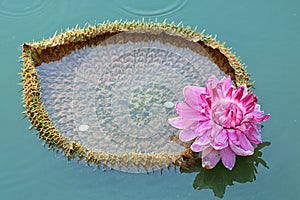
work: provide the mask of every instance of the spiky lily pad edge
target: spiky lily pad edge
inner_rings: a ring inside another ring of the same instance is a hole
[[[174,153],[163,152],[159,153],[139,153],[133,152],[120,155],[110,154],[106,152],[97,152],[89,150],[85,147],[74,141],[61,135],[50,119],[48,114],[42,103],[40,96],[40,87],[36,70],[40,63],[54,61],[50,59],[58,59],[70,53],[74,50],[87,46],[89,42],[103,36],[128,31],[142,31],[153,30],[166,32],[167,34],[179,36],[191,41],[197,42],[205,48],[212,55],[212,60],[220,66],[225,66],[224,70],[229,70],[228,72],[237,86],[244,84],[251,87],[250,79],[243,65],[228,48],[225,47],[225,43],[222,44],[210,35],[205,35],[204,32],[198,33],[189,27],[184,27],[180,24],[169,23],[165,21],[161,23],[141,20],[128,22],[116,21],[112,23],[108,21],[101,24],[91,25],[85,25],[83,29],[76,27],[72,30],[68,30],[43,41],[23,44],[22,56],[23,64],[22,78],[23,84],[23,98],[26,110],[25,113],[37,131],[40,139],[43,140],[50,150],[61,152],[69,159],[78,158],[79,161],[84,160],[88,163],[93,163],[97,166],[109,167],[119,169],[126,167],[129,171],[133,166],[138,170],[152,171],[158,168],[161,169],[180,165],[182,152]],[[45,52],[50,52],[54,51],[55,58],[52,56],[44,56]],[[223,62],[218,64],[220,56],[223,57]]]

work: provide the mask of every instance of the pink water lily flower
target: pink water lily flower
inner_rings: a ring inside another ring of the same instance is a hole
[[[216,77],[212,76],[206,83],[206,87],[189,86],[183,89],[185,101],[176,103],[176,108],[178,117],[170,119],[169,123],[174,127],[182,130],[179,135],[180,140],[184,142],[194,140],[190,148],[195,152],[201,152],[202,160],[202,166],[207,169],[214,168],[221,158],[225,167],[231,170],[234,167],[236,155],[243,156],[248,156],[253,154],[256,145],[262,143],[260,132],[261,127],[260,122],[266,121],[271,115],[265,115],[260,109],[260,105],[257,104],[257,97],[252,93],[247,93],[247,87],[243,85],[237,88],[232,84],[230,76],[219,81]]]

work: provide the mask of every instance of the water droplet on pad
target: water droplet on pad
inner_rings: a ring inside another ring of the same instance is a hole
[[[164,103],[164,106],[167,108],[173,108],[174,107],[174,103],[173,103],[169,101],[168,101]]]
[[[82,126],[81,124],[78,128],[79,131],[87,131],[89,128],[89,126],[84,124]]]

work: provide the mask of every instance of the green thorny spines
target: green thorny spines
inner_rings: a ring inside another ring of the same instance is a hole
[[[47,112],[43,106],[40,97],[40,86],[35,68],[42,63],[41,56],[48,49],[63,46],[63,50],[68,51],[64,45],[80,43],[84,43],[104,34],[109,33],[116,33],[128,31],[141,31],[154,30],[158,32],[164,31],[168,34],[182,37],[190,41],[201,42],[208,47],[218,51],[226,57],[229,63],[230,67],[234,70],[235,82],[238,86],[245,84],[251,87],[250,79],[243,66],[235,55],[231,53],[229,48],[226,48],[224,43],[220,44],[216,39],[209,35],[205,35],[204,32],[198,33],[189,27],[184,27],[181,22],[179,24],[169,23],[166,20],[161,23],[149,21],[140,20],[131,22],[123,21],[105,22],[101,24],[92,25],[86,24],[82,29],[77,26],[75,28],[59,34],[55,33],[53,37],[44,40],[40,42],[24,43],[22,57],[23,67],[22,77],[23,85],[23,93],[27,116],[37,131],[41,140],[45,141],[49,149],[59,152],[63,152],[68,159],[78,158],[79,161],[84,160],[89,164],[92,163],[98,166],[117,168],[121,169],[124,167],[128,169],[133,166],[140,170],[154,170],[158,168],[162,169],[166,167],[169,169],[172,165],[176,166],[180,165],[180,160],[182,152],[174,153],[160,152],[162,153],[126,153],[122,155],[115,155],[104,152],[97,152],[88,150],[87,148],[61,135],[50,119]],[[77,48],[76,46],[71,48]]]

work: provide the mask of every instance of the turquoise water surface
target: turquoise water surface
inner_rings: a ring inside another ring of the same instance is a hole
[[[2,130],[0,136],[1,143],[0,148],[0,199],[11,200],[28,199],[32,200],[41,199],[70,199],[74,200],[89,199],[162,199],[170,200],[195,199],[217,199],[210,190],[194,190],[192,185],[196,174],[182,174],[178,172],[171,172],[143,174],[133,174],[114,171],[104,172],[70,162],[44,147],[42,142],[38,140],[35,130],[28,130],[30,123],[28,119],[23,119],[23,110],[21,87],[18,83],[22,77],[17,73],[21,72],[22,66],[18,61],[21,54],[21,46],[23,42],[37,41],[51,36],[56,32],[78,25],[82,26],[87,22],[93,23],[108,20],[124,19],[129,20],[142,18],[162,21],[166,18],[177,23],[182,21],[184,25],[193,27],[198,26],[198,30],[206,29],[207,34],[217,34],[219,40],[227,42],[227,46],[232,47],[245,63],[253,81],[255,81],[255,92],[264,111],[271,114],[270,120],[266,122],[262,133],[264,141],[270,141],[271,145],[262,150],[264,159],[269,165],[269,169],[259,166],[255,182],[242,184],[237,182],[234,186],[228,186],[223,199],[299,199],[300,161],[300,120],[299,116],[300,106],[299,78],[300,72],[299,62],[300,42],[300,2],[296,0],[268,0],[262,1],[256,0],[250,1],[232,0],[228,1],[218,0],[176,0],[172,1],[144,0],[136,1],[132,0],[90,1],[84,1],[80,0],[68,1],[33,0],[29,1],[15,0],[0,0],[0,55],[1,60],[0,87],[1,91],[0,120]]]

